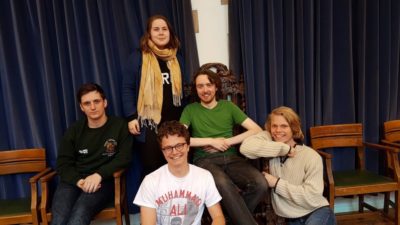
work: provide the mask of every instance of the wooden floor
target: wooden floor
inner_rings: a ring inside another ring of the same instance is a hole
[[[338,225],[394,225],[394,223],[388,219],[378,215],[373,215],[362,219],[341,219],[339,218],[337,222]],[[106,220],[102,221],[101,220],[94,222],[90,225],[110,225],[115,224],[115,220]],[[131,225],[138,225],[140,224],[139,219],[140,215],[139,214],[135,214],[130,216]],[[264,225],[263,219],[258,219],[259,225]],[[203,225],[207,225],[205,222]]]
[[[340,225],[394,225],[394,222],[388,218],[381,215],[375,214],[371,215],[369,215],[365,217],[361,218],[353,219],[348,219],[337,217],[337,224]]]
[[[337,217],[337,225],[394,225],[394,222],[390,219],[377,213],[370,213],[372,214],[367,214],[367,216],[363,216],[359,218],[355,218]],[[260,220],[258,220],[258,224],[261,225],[266,225],[264,221]],[[285,223],[278,223],[279,225],[283,225]],[[272,223],[267,223],[270,224]]]
[[[394,223],[392,221],[379,219],[374,218],[376,219],[370,218],[372,219],[348,220],[339,220],[337,224],[340,225],[394,225]]]
[[[388,219],[378,215],[374,215],[376,216],[369,216],[364,218],[352,219],[340,219],[340,217],[337,221],[337,225],[394,225],[394,222]],[[257,221],[259,225],[265,225],[265,222],[261,220],[259,220]],[[208,225],[211,223],[201,223],[204,225]],[[283,224],[284,223],[280,223],[279,225]]]
[[[353,218],[356,216],[353,214],[349,214],[343,213],[336,217],[337,219],[337,225],[394,225],[393,219],[394,215],[393,211],[390,208],[389,213],[389,218],[386,216],[382,215],[382,213],[376,212],[370,212],[370,211],[363,214],[361,215],[363,216],[356,215],[357,218]],[[277,220],[276,215],[271,218],[270,216],[267,222],[265,218],[266,217],[256,217],[256,218],[258,225],[285,225],[284,219],[283,221],[282,218],[278,219]],[[210,225],[211,223],[210,221],[206,221],[202,220],[202,225]],[[227,223],[228,225],[231,223]]]

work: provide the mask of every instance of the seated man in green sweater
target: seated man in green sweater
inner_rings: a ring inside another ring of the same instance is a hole
[[[85,114],[85,118],[78,121],[69,127],[60,143],[57,160],[57,171],[61,179],[54,196],[52,207],[52,224],[88,225],[93,217],[104,208],[111,199],[113,199],[114,185],[112,176],[114,172],[128,166],[131,160],[131,155],[130,151],[132,143],[132,138],[128,131],[128,127],[125,120],[117,117],[107,116],[105,110],[107,106],[107,101],[103,90],[99,85],[92,83],[82,84],[78,91],[77,96],[81,111]]]
[[[237,149],[234,146],[241,143],[246,138],[263,130],[239,108],[232,102],[225,100],[218,100],[221,94],[222,86],[220,77],[212,71],[207,69],[205,70],[199,69],[193,78],[192,85],[192,95],[195,96],[197,101],[190,104],[185,107],[180,119],[183,124],[190,129],[191,133],[190,145],[193,149],[194,153],[193,158],[194,164],[211,172],[213,176],[218,190],[222,197],[222,205],[229,218],[229,224],[242,225],[257,225],[257,221],[253,217],[252,213],[258,204],[264,198],[268,188],[267,183],[261,173],[254,167],[243,157],[238,155]],[[234,125],[240,125],[245,131],[235,136],[233,132]]]
[[[336,224],[335,216],[329,207],[329,203],[322,195],[324,186],[323,181],[323,168],[322,159],[316,151],[303,144],[304,135],[301,130],[299,117],[291,108],[285,107],[280,107],[273,110],[267,119],[265,126],[266,130],[245,139],[240,148],[240,152],[246,156],[253,159],[260,157],[276,157],[269,161],[269,173],[264,173],[265,179],[267,180],[269,187],[273,188],[272,195],[272,203],[275,213],[280,216],[286,218],[286,224],[291,225],[331,225]]]

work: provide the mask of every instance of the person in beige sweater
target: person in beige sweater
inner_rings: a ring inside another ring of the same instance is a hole
[[[271,193],[273,208],[277,215],[285,218],[288,225],[306,224],[309,225],[327,225],[336,224],[336,220],[333,212],[329,207],[329,203],[323,196],[323,168],[322,159],[316,151],[309,147],[303,144],[304,135],[301,130],[301,125],[299,116],[290,108],[282,106],[275,109],[268,116],[265,126],[266,130],[245,139],[241,145],[240,152],[247,157],[253,159],[260,157],[273,157],[269,162],[269,173],[263,173],[266,179],[268,184],[273,190]]]

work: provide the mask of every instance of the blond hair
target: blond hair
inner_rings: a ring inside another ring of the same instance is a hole
[[[281,107],[276,108],[268,115],[265,126],[267,130],[267,131],[271,133],[271,117],[274,115],[278,115],[283,116],[288,123],[290,128],[291,128],[293,135],[293,139],[298,143],[303,143],[304,137],[303,133],[301,129],[301,122],[300,118],[296,112],[290,108],[285,106],[281,106]]]

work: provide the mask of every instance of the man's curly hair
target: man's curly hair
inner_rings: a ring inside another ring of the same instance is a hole
[[[171,121],[167,121],[162,123],[158,129],[157,136],[157,140],[160,146],[161,146],[162,142],[162,139],[165,137],[176,135],[179,137],[184,137],[187,144],[190,145],[190,134],[187,128],[181,123],[175,120]]]

